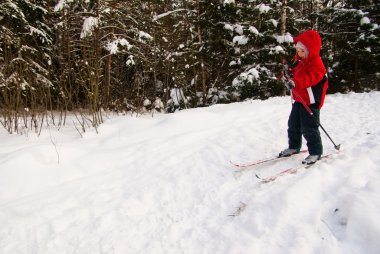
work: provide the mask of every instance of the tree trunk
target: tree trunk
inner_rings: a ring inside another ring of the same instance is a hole
[[[203,105],[205,105],[207,104],[207,100],[206,96],[207,92],[206,82],[205,69],[204,59],[202,51],[203,46],[202,33],[200,22],[200,4],[199,0],[197,0],[197,6],[198,22],[197,26],[199,47],[200,47],[199,51],[200,55],[200,70],[202,85]]]
[[[285,35],[286,31],[286,23],[287,15],[286,11],[287,5],[287,0],[283,0],[282,3],[281,20],[281,35]]]

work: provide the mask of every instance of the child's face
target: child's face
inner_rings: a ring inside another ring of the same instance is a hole
[[[297,47],[296,50],[297,54],[301,59],[305,59],[307,56],[307,55],[304,49],[300,48]]]

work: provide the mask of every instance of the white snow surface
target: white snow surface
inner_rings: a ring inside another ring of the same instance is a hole
[[[174,114],[109,116],[97,131],[89,128],[82,138],[73,126],[44,128],[40,137],[30,132],[26,135],[10,135],[0,128],[0,254],[47,253],[51,254],[72,253],[91,254],[102,253],[201,253],[206,254],[229,253],[281,254],[285,253],[374,254],[380,253],[380,113],[380,92],[327,95],[321,114],[321,123],[336,143],[342,144],[341,150],[330,159],[294,174],[286,175],[271,183],[260,184],[255,175],[267,176],[291,166],[299,165],[304,155],[297,155],[282,161],[238,172],[230,162],[247,162],[272,156],[287,146],[287,119],[291,108],[289,97],[277,97],[262,101],[250,101],[181,111]],[[322,132],[325,154],[334,151],[333,145]],[[239,216],[228,216],[236,213],[241,209]]]

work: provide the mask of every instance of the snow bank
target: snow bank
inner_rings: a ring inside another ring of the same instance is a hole
[[[293,175],[285,176],[272,183],[260,185],[254,174],[268,175],[290,166],[298,165],[303,157],[299,155],[280,163],[269,164],[239,173],[228,161],[246,162],[268,157],[286,147],[286,125],[290,107],[290,97],[271,98],[265,101],[252,101],[187,110],[172,114],[136,117],[132,116],[109,117],[105,124],[101,125],[98,133],[89,129],[82,138],[73,127],[45,129],[39,138],[32,133],[23,136],[9,135],[1,128],[0,165],[0,254],[35,253],[121,253],[229,253],[277,254],[288,253],[376,254],[380,252],[380,223],[378,219],[380,212],[380,116],[378,110],[380,103],[380,92],[363,94],[328,95],[321,116],[321,123],[337,143],[342,143],[342,149],[335,158]],[[325,152],[335,150],[329,140],[322,134]],[[238,207],[242,209],[239,216],[231,217]]]

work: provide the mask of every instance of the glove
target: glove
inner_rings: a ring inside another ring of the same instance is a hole
[[[289,81],[285,81],[285,86],[286,86],[288,90],[292,90],[295,86],[295,84],[293,80],[287,80]]]

